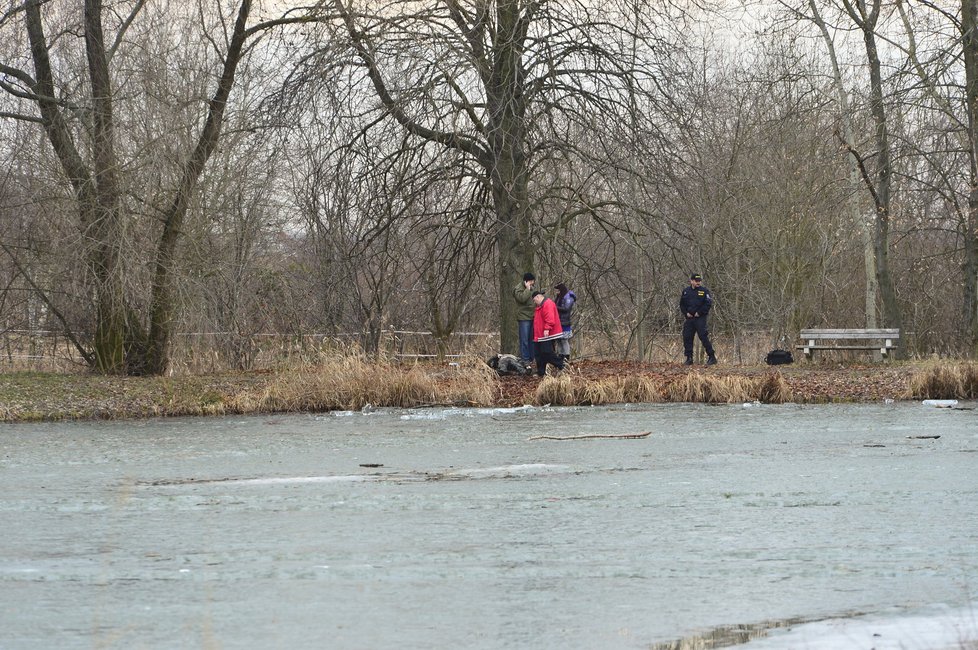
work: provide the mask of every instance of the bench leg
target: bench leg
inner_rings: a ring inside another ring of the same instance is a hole
[[[814,361],[815,350],[813,349],[816,343],[815,340],[809,339],[808,341],[808,345],[805,347],[804,352],[806,360],[810,361]]]

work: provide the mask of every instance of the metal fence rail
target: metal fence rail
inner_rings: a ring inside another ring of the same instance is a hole
[[[353,349],[363,350],[368,354],[400,362],[437,359],[456,359],[469,354],[487,358],[498,346],[498,332],[454,332],[441,342],[430,331],[389,329],[370,336],[364,333],[315,333],[297,334],[213,332],[184,332],[173,335],[172,366],[175,372],[218,372],[228,370],[254,370],[269,369],[290,363],[310,362]],[[86,370],[85,362],[63,332],[44,330],[10,330],[0,331],[0,371],[44,371],[67,372]]]

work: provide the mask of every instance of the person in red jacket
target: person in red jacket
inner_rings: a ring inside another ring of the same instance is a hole
[[[533,326],[533,334],[536,362],[536,372],[539,377],[545,376],[547,363],[552,364],[559,370],[563,369],[563,360],[556,355],[554,349],[554,342],[562,336],[562,330],[556,305],[553,300],[547,298],[543,292],[534,290],[532,297],[535,307]]]

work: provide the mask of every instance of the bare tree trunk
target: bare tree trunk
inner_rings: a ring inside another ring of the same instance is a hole
[[[500,348],[505,352],[516,352],[517,342],[516,306],[510,295],[521,274],[533,268],[534,252],[530,230],[526,144],[526,99],[524,95],[526,76],[523,61],[525,42],[535,3],[528,3],[525,9],[521,0],[499,0],[496,4],[496,21],[491,36],[490,51],[486,51],[482,39],[487,27],[484,7],[471,25],[455,3],[448,3],[452,19],[465,28],[475,66],[482,77],[486,99],[485,140],[459,133],[439,130],[422,125],[407,114],[402,105],[390,94],[369,44],[342,0],[334,0],[334,7],[342,17],[357,54],[367,67],[367,73],[380,99],[393,118],[413,135],[474,156],[484,169],[494,205],[495,222],[490,230],[496,241],[498,265]]]
[[[962,40],[965,64],[966,98],[970,169],[969,174],[968,212],[964,237],[964,259],[963,268],[964,284],[963,296],[964,322],[971,354],[978,355],[978,0],[962,0]]]
[[[489,153],[491,157],[488,170],[496,216],[499,283],[501,293],[499,321],[501,352],[518,353],[518,335],[515,304],[510,293],[524,272],[534,268],[534,250],[529,224],[528,172],[526,167],[525,140],[525,116],[526,104],[524,93],[525,73],[522,60],[528,20],[522,13],[519,0],[499,0],[497,7],[497,33],[491,75],[487,85]]]
[[[128,323],[123,271],[120,265],[121,228],[120,219],[121,200],[118,177],[118,160],[116,156],[112,100],[113,91],[109,72],[107,50],[103,33],[101,0],[85,0],[84,12],[86,53],[90,80],[92,87],[92,132],[93,178],[96,188],[93,239],[97,242],[101,284],[94,344],[94,348],[98,370],[105,373],[123,373],[129,371],[133,361],[127,353],[133,350]]]
[[[25,7],[26,22],[37,80],[33,85],[37,95],[37,102],[48,137],[74,190],[78,203],[85,244],[90,246],[88,262],[94,284],[96,316],[93,357],[96,369],[105,373],[128,372],[127,356],[129,328],[118,246],[120,199],[117,175],[118,162],[115,154],[112,111],[112,91],[102,30],[100,0],[85,0],[85,38],[89,76],[92,87],[92,130],[93,170],[86,166],[76,148],[66,121],[56,100],[56,92],[42,20],[39,0],[30,0]]]
[[[533,240],[530,232],[527,159],[524,149],[526,139],[524,86],[526,75],[523,65],[524,44],[529,22],[529,17],[522,12],[520,0],[500,0],[497,4],[497,20],[491,71],[486,84],[488,111],[488,160],[487,169],[495,208],[500,298],[499,328],[501,352],[517,353],[518,339],[515,302],[511,298],[511,293],[523,272],[533,270],[534,262]]]
[[[876,275],[882,300],[883,321],[886,327],[901,328],[901,316],[889,263],[889,231],[891,212],[892,165],[891,161],[887,119],[883,95],[881,64],[876,43],[875,29],[880,15],[880,0],[872,0],[872,6],[867,6],[866,0],[855,0],[855,5],[849,0],[843,0],[846,10],[862,32],[870,75],[870,110],[874,121],[876,153],[875,178],[871,177],[865,166],[865,160],[859,157],[850,145],[850,153],[856,157],[866,183],[873,197],[876,209],[873,231],[873,246],[875,251]]]
[[[154,277],[153,281],[146,367],[150,374],[164,374],[168,368],[175,313],[173,293],[173,268],[176,249],[191,196],[197,185],[206,163],[216,148],[218,143],[228,98],[234,83],[237,66],[241,59],[247,32],[246,26],[251,7],[251,0],[242,0],[216,91],[210,102],[205,123],[194,150],[184,165],[181,178],[164,220],[164,227],[157,249]]]
[[[878,327],[877,315],[878,285],[873,222],[864,220],[859,205],[857,191],[860,184],[859,177],[859,166],[850,154],[847,158],[849,165],[849,180],[852,191],[846,203],[851,221],[858,229],[863,243],[865,280],[865,327],[870,328]],[[848,96],[843,83],[834,42],[820,13],[814,0],[808,0],[814,22],[818,26],[826,46],[833,69],[833,79],[839,103],[839,118],[841,122],[841,138],[848,151],[853,151],[855,147]]]

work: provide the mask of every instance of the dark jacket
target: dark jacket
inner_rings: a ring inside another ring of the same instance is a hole
[[[565,294],[556,301],[557,309],[561,326],[564,331],[569,331],[571,328],[572,310],[576,301],[576,296],[573,291],[569,290]]]
[[[705,317],[709,312],[713,304],[713,298],[708,288],[702,285],[695,289],[691,286],[686,287],[682,293],[679,305],[680,311],[685,318],[687,314],[698,314]]]

